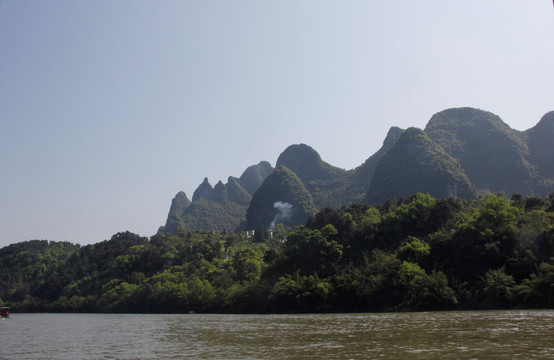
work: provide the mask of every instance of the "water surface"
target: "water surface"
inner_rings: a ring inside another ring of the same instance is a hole
[[[477,311],[473,312],[439,312],[360,314],[277,315],[182,315],[90,314],[12,314],[10,319],[0,321],[0,336],[3,344],[0,352],[5,360],[16,359],[248,359],[487,359],[554,359],[554,311]]]

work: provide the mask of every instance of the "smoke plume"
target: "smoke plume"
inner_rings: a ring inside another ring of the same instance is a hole
[[[280,201],[278,201],[273,204],[273,208],[277,210],[277,212],[272,221],[269,227],[269,229],[271,229],[276,225],[281,222],[284,222],[290,219],[293,209],[293,205],[289,203]]]

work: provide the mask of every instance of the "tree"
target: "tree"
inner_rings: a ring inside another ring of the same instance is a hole
[[[512,276],[506,274],[505,267],[490,270],[486,272],[484,292],[483,307],[488,308],[505,308],[509,305],[512,295],[513,288],[515,284]]]
[[[414,263],[419,263],[426,257],[430,254],[430,246],[425,242],[416,237],[412,236],[408,236],[408,237],[400,247],[396,251],[397,257],[401,260],[410,261]]]
[[[303,275],[308,275],[316,272],[322,276],[327,276],[331,274],[342,258],[343,248],[337,241],[328,239],[318,230],[311,230],[301,225],[296,231],[289,234],[285,249],[286,255],[288,258],[289,264],[293,264],[300,270]],[[324,226],[324,232],[331,238],[337,235],[336,230],[332,225]]]
[[[259,280],[261,272],[263,261],[263,255],[255,251],[251,248],[246,248],[235,253],[232,258],[230,265],[236,280],[241,282],[244,281],[252,281]]]

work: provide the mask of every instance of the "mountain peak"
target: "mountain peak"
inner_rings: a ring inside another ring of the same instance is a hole
[[[434,142],[420,129],[412,127],[405,130],[389,151],[381,157],[378,163],[367,193],[366,201],[372,203],[378,203],[392,198],[407,197],[419,192],[428,193],[432,196],[441,198],[450,197],[472,198],[476,195],[475,191],[457,161],[444,151],[441,146]]]
[[[554,177],[554,144],[552,140],[554,135],[554,111],[551,111],[543,116],[539,122],[532,128],[525,132],[528,138],[528,147],[534,162],[542,176],[550,177]]]
[[[526,131],[529,132],[534,132],[538,133],[542,132],[546,132],[550,134],[554,132],[554,111],[553,111],[546,113],[534,127]]]
[[[202,198],[209,198],[213,190],[212,186],[209,182],[207,177],[205,177],[204,180],[195,191],[192,198],[192,202],[194,202]]]
[[[287,204],[291,210],[286,218],[280,218],[279,220],[287,225],[297,225],[304,224],[310,215],[314,213],[316,209],[309,191],[304,186],[302,182],[294,172],[284,166],[278,165],[275,169],[264,181],[260,187],[254,194],[246,213],[247,226],[251,229],[261,226],[269,228],[279,214],[276,203]]]
[[[330,194],[340,192],[344,189],[346,179],[348,175],[346,170],[336,167],[322,160],[319,154],[312,148],[305,144],[296,144],[288,147],[279,157],[277,161],[277,166],[283,166],[295,173],[312,196],[315,204],[320,207],[335,206],[340,206],[341,201],[338,197],[334,199]]]
[[[184,210],[185,209],[191,204],[191,202],[183,191],[179,191],[176,195],[172,200],[170,209],[168,217],[175,216],[180,216]]]
[[[304,183],[307,187],[311,180],[318,178],[330,178],[336,176],[338,172],[345,171],[327,163],[321,159],[320,154],[311,147],[305,144],[296,144],[288,147],[281,153],[277,161],[276,166],[283,166],[294,172]]]
[[[529,150],[524,134],[511,128],[497,115],[481,110],[470,108],[459,108],[445,110],[434,115],[428,123],[425,129],[426,134],[449,154],[461,162],[461,164],[470,180],[477,188],[492,192],[509,194],[516,193],[523,193],[534,194],[537,190],[536,170],[529,162]]]
[[[251,199],[251,194],[240,184],[239,179],[235,178],[236,177],[229,176],[228,181],[226,186],[228,195],[230,200],[239,204],[246,206],[248,206],[249,202]]]
[[[290,169],[296,173],[300,176],[298,170],[308,167],[318,166],[322,161],[320,155],[311,147],[305,144],[294,144],[286,148],[280,155],[277,161],[276,166],[281,165],[285,166]]]
[[[361,202],[366,194],[371,180],[374,174],[377,165],[382,156],[388,152],[390,148],[394,145],[403,132],[404,130],[398,127],[391,127],[386,136],[380,149],[372,155],[360,166],[354,169],[351,183],[347,186],[352,195],[352,200],[356,202]]]
[[[269,162],[265,161],[262,161],[257,164],[250,166],[245,170],[238,180],[239,184],[251,195],[255,192],[262,183],[265,178],[273,171],[273,168]]]
[[[179,191],[176,195],[172,201],[171,207],[170,209],[170,213],[175,213],[180,212],[189,205],[190,205],[191,201],[188,198],[185,192],[181,191]]]
[[[190,206],[191,202],[183,191],[179,191],[176,195],[172,200],[165,226],[162,226],[159,231],[162,232],[173,232],[182,226],[180,218],[185,210]]]
[[[510,128],[499,116],[487,111],[469,107],[462,107],[460,108],[452,108],[441,111],[433,115],[429,121],[425,129],[425,132],[429,132],[436,128],[459,128],[463,127],[468,128],[471,126],[476,131],[480,131],[494,127],[506,129]]]
[[[226,187],[221,180],[215,185],[210,195],[210,199],[217,202],[221,203],[225,203],[228,199],[227,191]]]
[[[398,127],[394,126],[389,129],[389,130],[384,141],[383,142],[383,148],[389,149],[398,139],[404,130]]]

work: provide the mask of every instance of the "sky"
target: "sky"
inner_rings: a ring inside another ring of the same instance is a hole
[[[551,0],[385,1],[241,1],[50,0],[46,1],[0,0],[0,246],[35,239],[66,241],[83,245],[100,242],[123,230],[151,237],[165,222],[172,198],[181,190],[190,197],[206,176],[212,185],[239,175],[249,166],[264,160],[274,165],[280,153],[292,144],[305,143],[314,148],[328,164],[352,170],[379,149],[390,126],[424,128],[431,116],[447,108],[470,106],[495,113],[514,129],[525,130],[535,125],[546,112],[554,110],[554,9]]]

